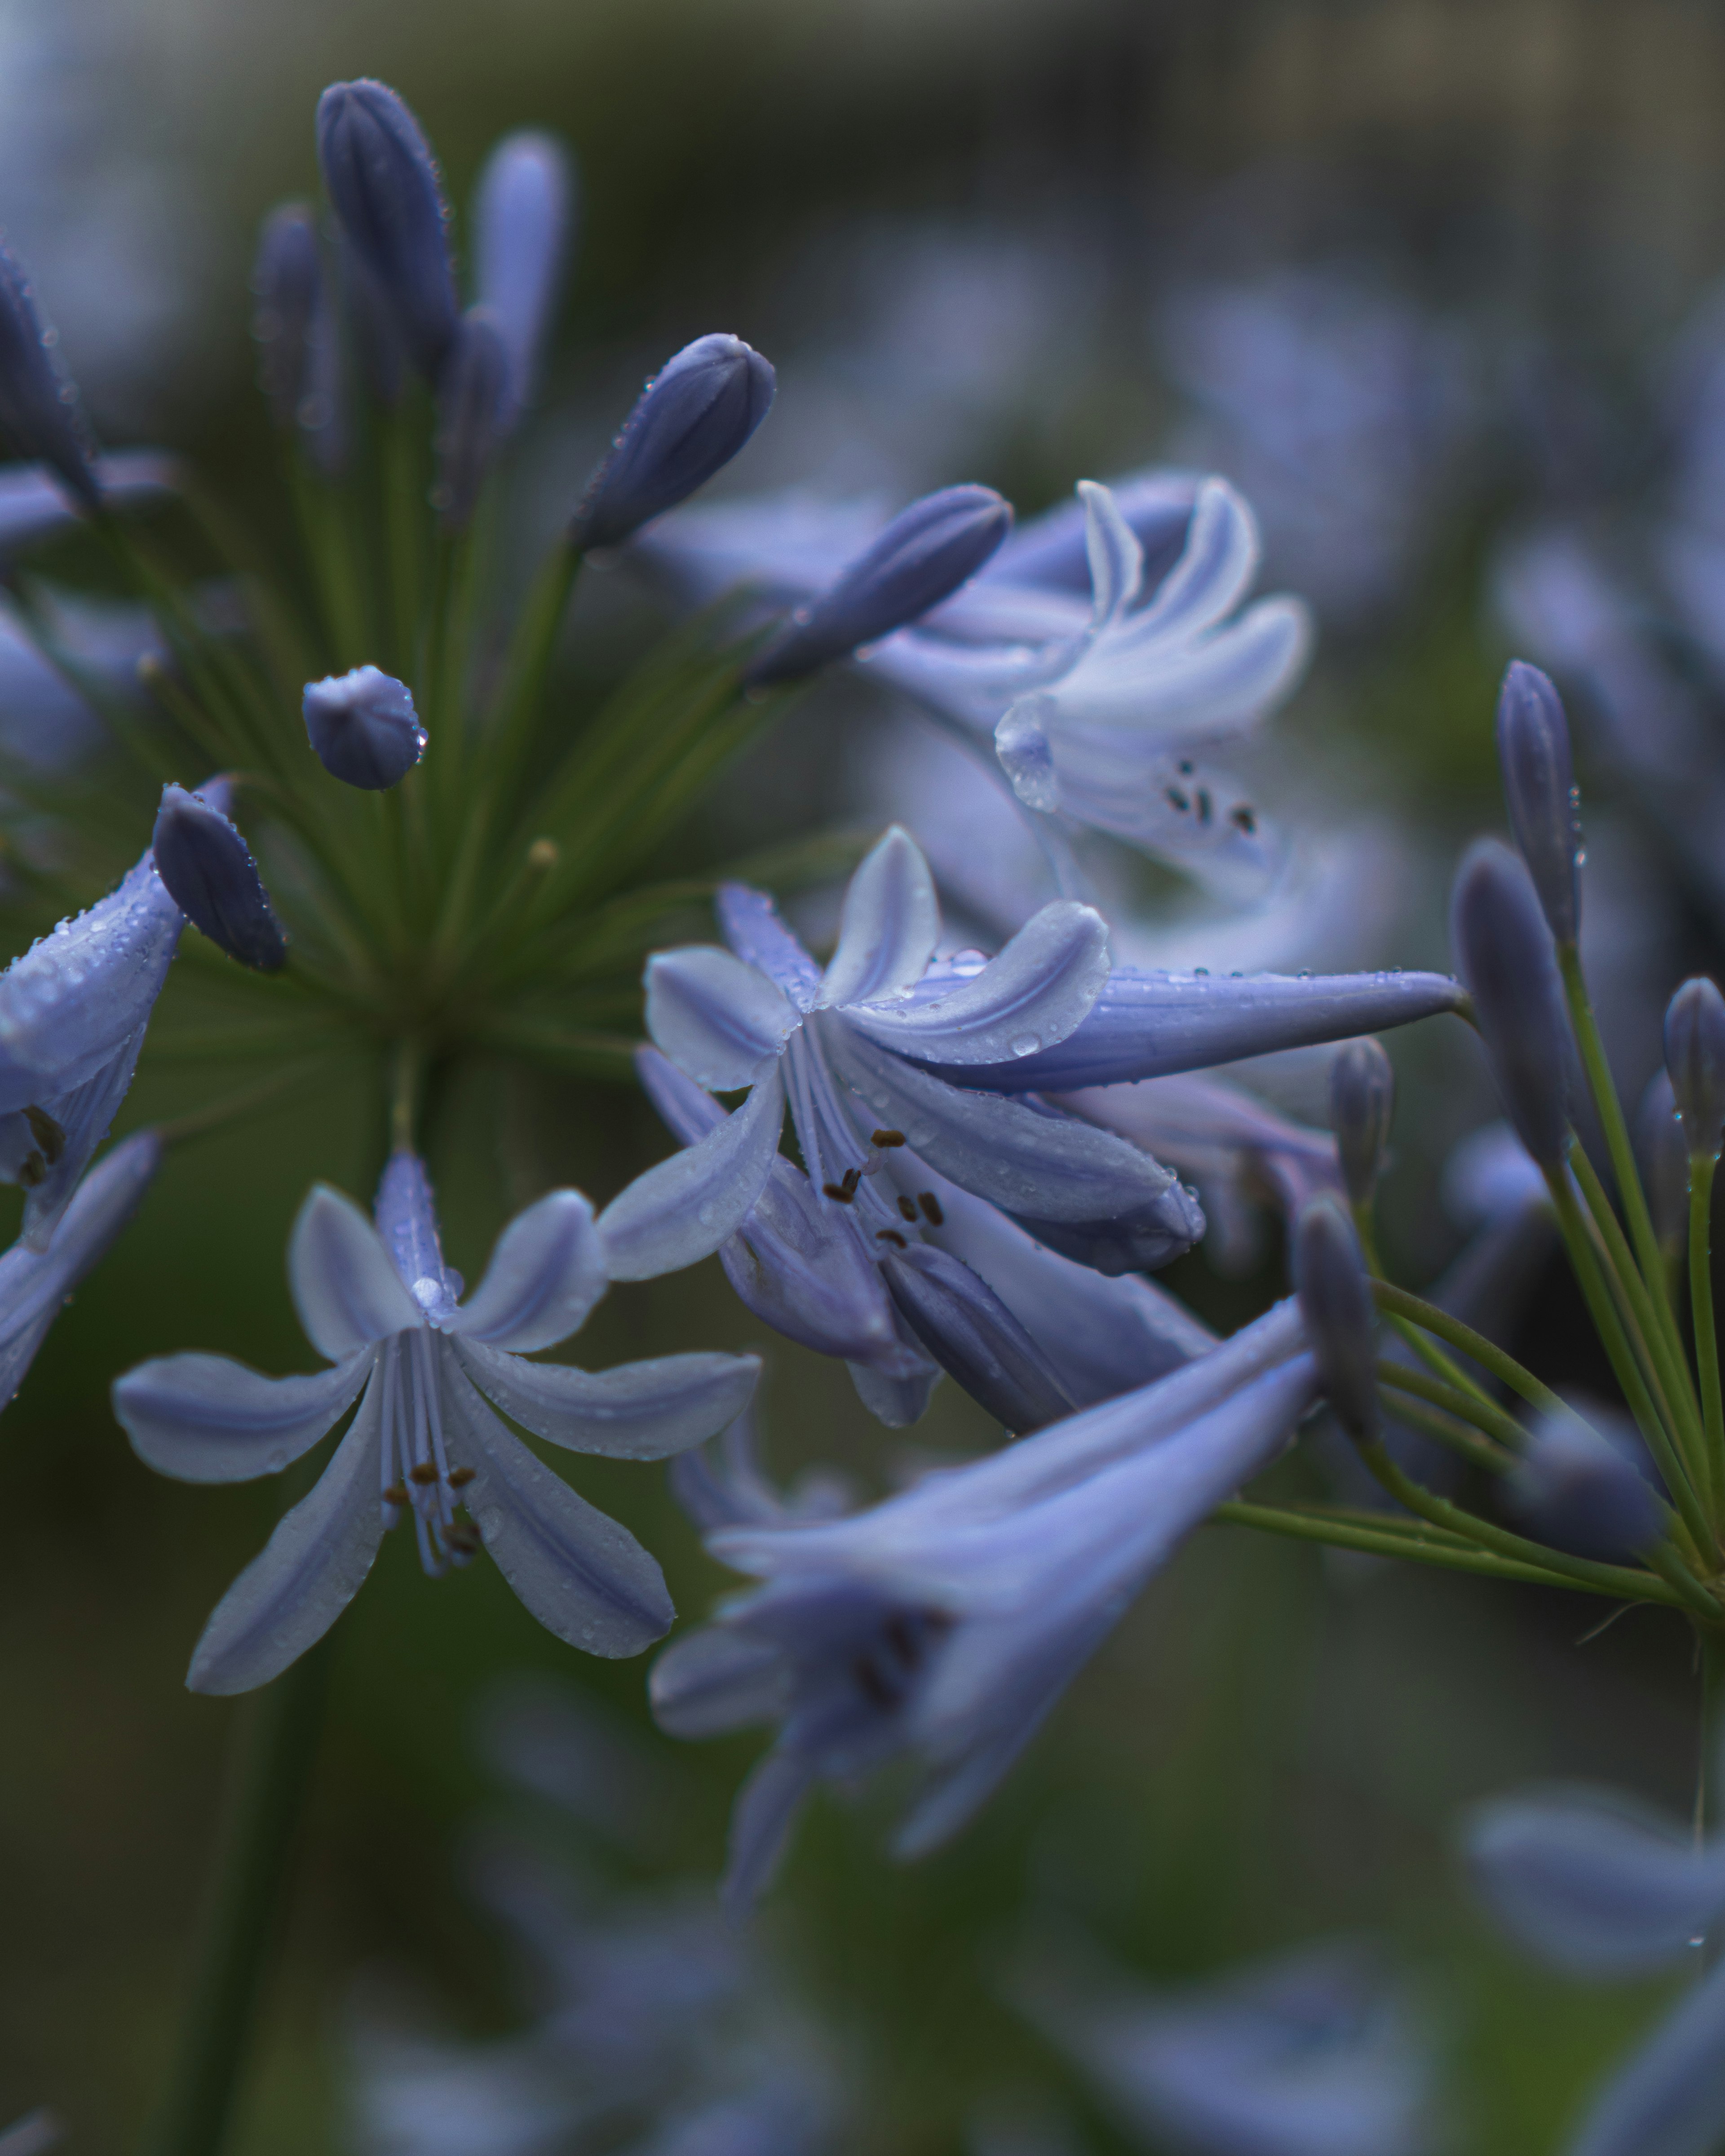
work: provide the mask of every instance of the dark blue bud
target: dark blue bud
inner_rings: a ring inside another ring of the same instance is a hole
[[[562,146],[549,135],[525,131],[506,137],[495,147],[480,175],[473,207],[473,244],[476,296],[495,316],[510,360],[510,417],[511,420],[531,401],[567,255],[574,218],[575,192],[570,159]]]
[[[1036,1342],[985,1282],[960,1260],[946,1251],[923,1244],[885,1255],[880,1270],[897,1310],[932,1358],[1004,1426],[1019,1436],[1072,1413],[1076,1405]]]
[[[372,276],[392,312],[414,366],[434,384],[456,333],[458,306],[447,232],[448,214],[434,160],[414,116],[397,94],[380,81],[362,80],[330,85],[319,101],[316,122],[318,153],[332,208],[357,258]]]
[[[1568,1141],[1568,1083],[1569,1055],[1568,1022],[1550,932],[1526,868],[1517,856],[1496,840],[1477,840],[1462,860],[1452,894],[1450,933],[1457,969],[1469,991],[1504,1109],[1530,1156],[1543,1167],[1558,1167],[1566,1158]]]
[[[775,393],[775,374],[769,362],[740,340],[726,334],[706,335],[678,352],[646,386],[608,454],[594,472],[571,525],[570,543],[583,550],[617,545],[644,523],[687,498],[739,453],[766,417]]]
[[[260,379],[276,425],[285,431],[295,425],[308,387],[313,328],[324,294],[325,280],[315,214],[305,203],[290,203],[277,208],[264,222],[254,266],[251,286],[256,300],[252,331],[259,349]]]
[[[242,964],[261,972],[278,971],[286,962],[285,942],[250,853],[240,833],[225,814],[199,795],[172,783],[165,786],[152,838],[154,863],[167,892],[187,918],[208,937]]]
[[[1013,509],[1000,495],[982,485],[957,485],[925,496],[901,512],[825,592],[793,615],[785,632],[749,670],[748,679],[757,685],[798,679],[845,656],[927,612],[973,576],[999,547],[1012,527]]]
[[[0,433],[20,457],[49,465],[80,505],[95,511],[101,500],[90,461],[92,449],[76,390],[59,352],[57,332],[41,316],[31,285],[21,264],[8,247],[0,242]]]
[[[1377,1317],[1370,1286],[1354,1226],[1337,1199],[1323,1194],[1307,1204],[1296,1224],[1293,1244],[1293,1275],[1304,1327],[1330,1407],[1349,1435],[1364,1443],[1377,1435],[1379,1417],[1377,1389]]]
[[[1607,1563],[1632,1563],[1663,1531],[1663,1506],[1650,1478],[1651,1465],[1632,1426],[1620,1432],[1593,1426],[1573,1413],[1541,1416],[1530,1429],[1528,1449],[1507,1480],[1512,1506],[1524,1524],[1538,1540],[1575,1556]]]
[[[1648,1083],[1637,1112],[1635,1142],[1657,1239],[1669,1249],[1681,1249],[1687,1234],[1689,1167],[1687,1150],[1668,1073],[1662,1067]]]
[[[487,307],[475,307],[464,315],[439,388],[439,422],[436,441],[437,478],[432,497],[443,530],[450,532],[464,531],[471,521],[484,483],[490,470],[506,432],[511,365],[497,322]]]
[[[1717,1158],[1725,1127],[1725,998],[1710,978],[1695,977],[1684,983],[1671,998],[1664,1021],[1665,1060],[1687,1152]]]
[[[408,363],[405,343],[393,310],[378,282],[343,235],[338,235],[337,257],[342,301],[361,377],[371,396],[386,408],[393,408],[401,398]]]
[[[419,761],[429,737],[418,719],[408,686],[367,664],[338,677],[333,676],[305,685],[301,707],[311,747],[330,774],[348,784],[368,790],[383,790],[398,783]]]
[[[1363,1037],[1345,1044],[1332,1060],[1329,1070],[1329,1117],[1335,1136],[1344,1185],[1353,1204],[1363,1206],[1370,1202],[1381,1170],[1394,1112],[1395,1078],[1389,1057],[1375,1038]]]
[[[1518,660],[1506,670],[1497,711],[1497,749],[1512,828],[1553,937],[1561,944],[1574,943],[1579,932],[1581,838],[1567,720],[1558,690],[1543,670]]]

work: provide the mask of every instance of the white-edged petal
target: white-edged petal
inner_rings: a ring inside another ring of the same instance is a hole
[[[697,1083],[714,1090],[732,1091],[754,1083],[763,1063],[778,1055],[801,1015],[773,980],[729,952],[712,946],[691,946],[655,954],[647,965],[645,1014],[648,1032],[659,1048]]]
[[[374,1560],[383,1530],[378,1494],[382,1388],[372,1387],[313,1491],[280,1520],[263,1551],[239,1576],[218,1604],[195,1650],[187,1681],[194,1691],[224,1695],[251,1690],[275,1676],[322,1636],[361,1586]]]
[[[500,1423],[459,1370],[444,1363],[440,1388],[452,1455],[475,1472],[462,1496],[490,1553],[524,1606],[555,1635],[584,1651],[613,1660],[638,1654],[665,1634],[675,1616],[659,1565],[628,1531],[588,1504]]]
[[[1107,925],[1094,909],[1071,901],[1057,901],[1040,909],[986,966],[937,1000],[905,1008],[852,1006],[843,1013],[845,1021],[901,1055],[952,1066],[1000,1063],[1056,1045],[1081,1024],[1101,994],[1111,973]]]
[[[892,826],[857,867],[848,886],[842,909],[837,948],[823,978],[819,1002],[825,1006],[855,1004],[893,994],[920,980],[933,953],[941,927],[932,877],[920,849],[902,827]]]
[[[297,1315],[308,1339],[330,1361],[340,1363],[358,1348],[423,1324],[423,1312],[401,1281],[376,1229],[352,1200],[326,1185],[317,1184],[303,1204],[291,1234],[288,1258],[289,1282]]]
[[[495,1405],[532,1433],[573,1450],[646,1460],[670,1456],[712,1435],[734,1420],[752,1399],[761,1368],[757,1357],[689,1352],[623,1365],[593,1373],[566,1365],[535,1363],[460,1337],[450,1344],[474,1383]]]
[[[331,1369],[311,1375],[269,1378],[229,1358],[204,1353],[182,1353],[153,1359],[125,1373],[111,1388],[113,1409],[140,1457],[158,1472],[192,1482],[217,1483],[246,1480],[282,1470],[323,1437],[357,1396],[375,1361],[374,1350],[362,1347]]]
[[[1092,588],[1094,624],[1099,630],[1117,619],[1138,597],[1143,571],[1143,549],[1108,488],[1099,482],[1079,481],[1076,490],[1084,509],[1086,551]]]
[[[741,1225],[765,1186],[777,1150],[784,1115],[783,1081],[775,1064],[740,1108],[695,1144],[686,1147],[634,1179],[599,1215],[597,1224],[605,1246],[608,1271],[614,1281],[639,1280],[677,1270],[712,1253]]]
[[[446,1329],[498,1348],[525,1353],[560,1342],[578,1329],[608,1286],[604,1245],[588,1199],[573,1189],[553,1191],[522,1211],[504,1229],[480,1282]]]

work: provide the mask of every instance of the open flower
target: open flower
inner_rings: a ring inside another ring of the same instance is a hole
[[[646,1460],[675,1453],[728,1424],[750,1397],[760,1367],[755,1358],[686,1353],[593,1373],[525,1358],[576,1332],[608,1284],[604,1229],[578,1192],[557,1190],[527,1209],[506,1228],[480,1286],[463,1303],[461,1278],[444,1265],[429,1181],[416,1155],[397,1152],[378,1188],[375,1229],[348,1199],[318,1185],[303,1205],[289,1246],[290,1284],[306,1336],[334,1367],[316,1375],[270,1379],[223,1357],[185,1353],[146,1362],[115,1383],[115,1409],[141,1456],[158,1471],[187,1481],[225,1482],[279,1471],[316,1445],[358,1397],[359,1410],[311,1494],[292,1509],[216,1609],[195,1651],[187,1682],[197,1691],[233,1693],[266,1682],[321,1637],[363,1582],[386,1530],[410,1513],[428,1573],[467,1563],[482,1540],[528,1609],[563,1640],[608,1658],[635,1654],[665,1631],[675,1615],[658,1565],[625,1530],[585,1503],[499,1421],[487,1399],[532,1434],[572,1450]]]
[[[1157,1383],[1057,1423],[997,1455],[925,1479],[904,1493],[848,1517],[818,1523],[789,1512],[763,1520],[757,1487],[744,1490],[732,1519],[706,1534],[711,1553],[764,1584],[723,1606],[716,1624],[676,1642],[655,1664],[650,1688],[656,1717],[671,1734],[700,1738],[766,1721],[780,1723],[778,1742],[744,1786],[734,1818],[728,1894],[744,1904],[767,1882],[804,1799],[819,1779],[849,1780],[907,1753],[921,1760],[926,1784],[896,1842],[900,1855],[922,1854],[956,1830],[997,1785],[1070,1681],[1151,1575],[1214,1506],[1270,1462],[1317,1393],[1295,1309],[1286,1303],[1211,1353]]]

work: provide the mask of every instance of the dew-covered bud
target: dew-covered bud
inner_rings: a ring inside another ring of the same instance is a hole
[[[252,331],[259,347],[261,382],[275,423],[285,431],[295,426],[307,393],[313,327],[324,293],[325,280],[315,214],[308,204],[295,201],[280,206],[264,221],[253,269],[252,288],[256,300]]]
[[[57,332],[43,319],[26,272],[8,248],[0,242],[0,435],[20,457],[49,465],[79,503],[93,511],[100,506],[100,490],[91,465],[91,446],[76,389],[59,352]]]
[[[152,839],[154,864],[168,893],[187,917],[208,937],[242,964],[261,972],[278,971],[286,962],[285,942],[245,840],[228,817],[200,795],[171,783],[164,788]]]
[[[1012,506],[989,487],[967,484],[942,489],[907,506],[824,593],[794,613],[785,631],[752,665],[747,678],[756,686],[799,679],[917,619],[967,582],[999,548],[1012,527]]]
[[[927,1245],[911,1245],[901,1252],[889,1252],[881,1261],[882,1276],[900,1313],[927,1351],[959,1385],[1006,1428],[1019,1436],[1073,1412],[1074,1403],[1035,1342],[982,1278],[955,1255]]]
[[[1355,1229],[1337,1199],[1322,1194],[1307,1204],[1296,1224],[1293,1244],[1293,1275],[1304,1328],[1329,1405],[1345,1430],[1362,1443],[1375,1438],[1380,1421],[1377,1391],[1377,1317],[1371,1289]]]
[[[570,526],[570,544],[585,550],[618,545],[644,523],[678,504],[705,484],[740,452],[764,419],[773,399],[776,381],[771,364],[738,337],[711,333],[682,349],[649,381],[589,484]]]
[[[1586,1422],[1574,1413],[1542,1414],[1531,1427],[1527,1450],[1507,1480],[1512,1505],[1529,1532],[1552,1548],[1595,1561],[1621,1563],[1633,1562],[1662,1532],[1662,1505],[1645,1470],[1644,1449],[1631,1425],[1614,1429],[1604,1415]]]
[[[1717,1158],[1725,1127],[1725,998],[1712,979],[1701,975],[1685,982],[1674,994],[1666,1009],[1664,1025],[1665,1060],[1686,1149],[1689,1154]]]
[[[416,120],[398,94],[380,81],[365,79],[330,85],[320,100],[316,117],[316,146],[331,207],[352,248],[387,301],[414,364],[434,384],[457,330],[458,307],[448,236],[448,214],[434,160]]]
[[[559,141],[542,132],[521,131],[507,136],[494,148],[480,177],[473,208],[473,248],[476,297],[495,317],[510,361],[508,424],[531,398],[573,223],[576,191],[569,157]]]
[[[1669,1252],[1681,1250],[1688,1232],[1689,1156],[1668,1073],[1661,1067],[1650,1081],[1637,1111],[1635,1135],[1635,1146],[1656,1237]]]
[[[1370,1204],[1384,1161],[1394,1106],[1394,1076],[1389,1056],[1376,1040],[1367,1035],[1344,1044],[1331,1063],[1329,1072],[1329,1120],[1336,1137],[1343,1183],[1352,1203],[1360,1207]]]
[[[1505,1111],[1531,1157],[1543,1168],[1560,1165],[1568,1152],[1568,1028],[1550,932],[1526,868],[1517,856],[1497,841],[1484,839],[1470,847],[1457,874],[1451,904],[1452,942],[1457,969],[1470,993]]]
[[[1496,713],[1497,749],[1512,829],[1552,935],[1559,944],[1574,944],[1579,933],[1581,837],[1567,719],[1558,690],[1543,670],[1518,660],[1507,669]]]
[[[383,790],[398,783],[419,761],[429,737],[418,721],[408,685],[368,665],[305,685],[301,707],[311,748],[332,776],[351,785],[368,790]]]
[[[436,439],[437,480],[432,499],[442,528],[450,533],[464,531],[472,520],[480,492],[506,432],[511,363],[496,321],[486,307],[474,307],[464,316],[442,377],[439,393],[439,424]]]

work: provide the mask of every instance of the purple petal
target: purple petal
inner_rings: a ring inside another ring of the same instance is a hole
[[[288,1261],[290,1288],[301,1326],[313,1345],[331,1362],[341,1362],[358,1348],[423,1324],[423,1312],[404,1286],[377,1231],[351,1199],[326,1185],[316,1185],[300,1209],[290,1237]]]
[[[714,947],[697,946],[655,954],[646,969],[646,1022],[649,1035],[663,1052],[697,1083],[713,1090],[729,1091],[753,1084],[766,1061],[778,1055],[801,1016],[776,983],[737,957]]]
[[[575,1450],[637,1460],[660,1459],[681,1451],[725,1428],[749,1404],[760,1373],[758,1358],[691,1352],[634,1363],[593,1374],[567,1365],[532,1363],[465,1337],[451,1341],[455,1355],[478,1389],[508,1415],[536,1435]]]
[[[325,1436],[357,1394],[376,1362],[372,1350],[362,1347],[331,1369],[312,1375],[270,1379],[227,1358],[190,1353],[153,1359],[125,1373],[112,1387],[113,1409],[141,1458],[158,1472],[187,1481],[215,1483],[242,1481],[280,1471]]]
[[[843,906],[837,948],[823,978],[819,1002],[825,1006],[852,1004],[890,996],[920,980],[932,955],[941,927],[932,878],[919,848],[906,831],[895,824],[860,864],[848,886]]]
[[[702,1138],[638,1177],[602,1213],[597,1224],[606,1249],[608,1270],[613,1280],[641,1280],[678,1269],[711,1254],[740,1226],[761,1194],[775,1158],[784,1115],[783,1082],[775,1065],[740,1109]]]
[[[447,1327],[450,1333],[497,1348],[525,1353],[557,1343],[577,1332],[608,1286],[605,1247],[587,1198],[572,1189],[554,1191],[520,1213],[505,1229],[479,1286]]]

